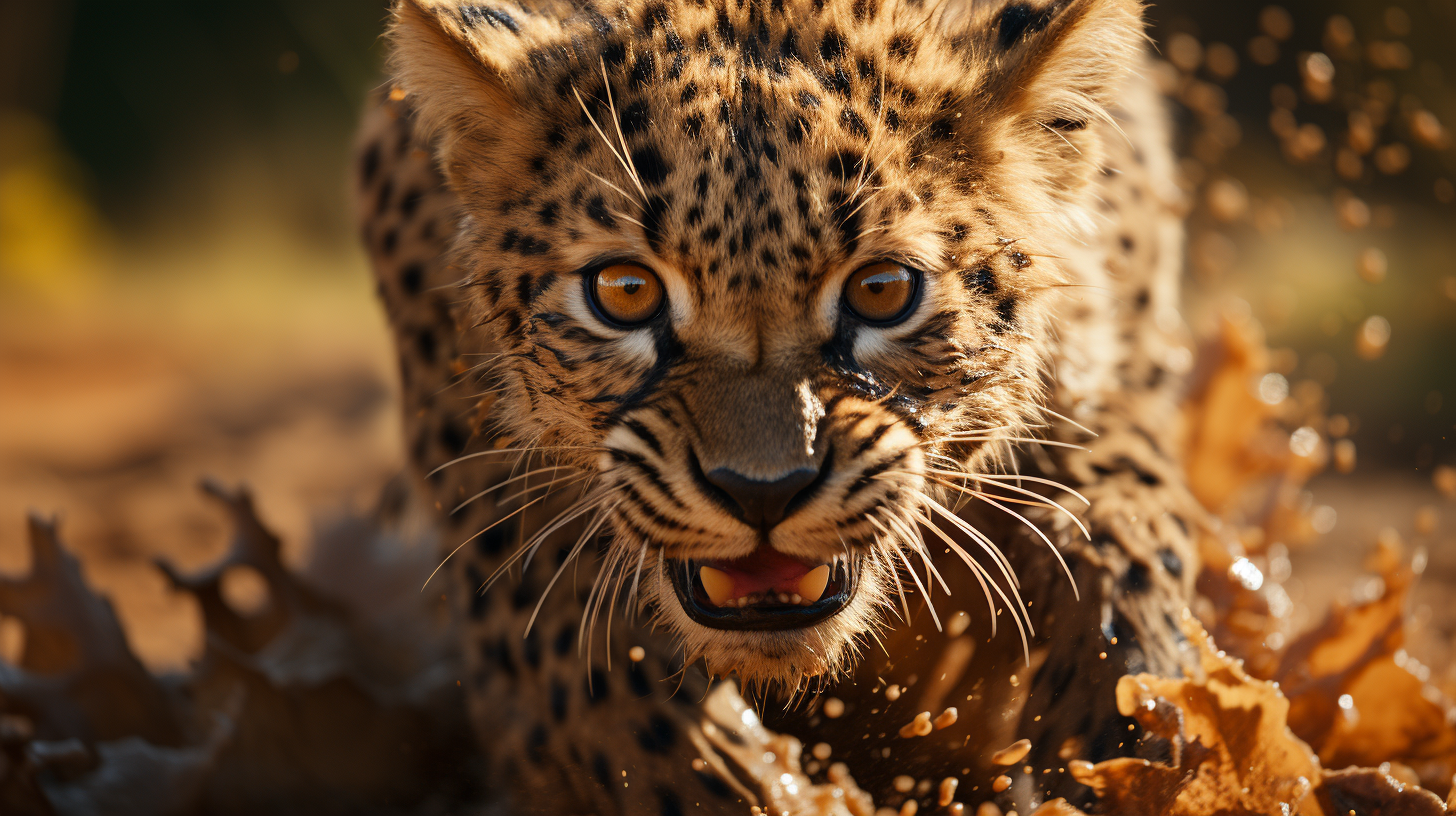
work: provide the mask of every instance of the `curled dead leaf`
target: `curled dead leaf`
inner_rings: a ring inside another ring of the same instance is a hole
[[[1238,661],[1217,650],[1202,627],[1189,615],[1184,615],[1183,630],[1200,655],[1201,679],[1173,679],[1142,675],[1124,677],[1117,688],[1119,711],[1136,719],[1145,731],[1145,742],[1158,744],[1166,754],[1166,762],[1124,757],[1073,769],[1074,776],[1097,792],[1104,810],[1114,813],[1153,813],[1174,816],[1236,811],[1258,813],[1318,813],[1305,805],[1321,768],[1311,749],[1287,729],[1288,702],[1275,685],[1249,676]]]

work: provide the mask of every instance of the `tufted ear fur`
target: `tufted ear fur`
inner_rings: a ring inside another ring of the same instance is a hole
[[[1109,108],[1115,109],[1130,67],[1143,63],[1142,0],[1014,0],[1010,3],[974,0],[967,18],[973,41],[966,43],[974,58],[973,85],[952,127],[963,155],[982,158],[982,171],[1004,197],[1015,200],[1022,212],[1040,214],[1044,224],[1056,225],[1070,234],[1084,234],[1094,226],[1090,183],[1103,159],[1106,139],[1123,138]]]
[[[986,30],[989,41],[984,45],[991,56],[991,68],[984,87],[995,104],[1008,114],[1064,132],[1080,130],[1094,119],[1107,119],[1105,106],[1112,102],[1129,66],[1137,65],[1145,38],[1141,0],[1058,0],[1038,6],[1019,0],[1001,8]]]
[[[486,168],[507,158],[494,150],[511,144],[510,130],[518,125],[530,103],[520,85],[522,66],[530,66],[532,58],[559,46],[563,36],[560,19],[540,10],[526,11],[506,3],[489,6],[476,4],[462,5],[454,0],[398,0],[388,34],[390,46],[389,64],[398,87],[406,93],[424,137],[435,141],[448,175],[466,159]]]

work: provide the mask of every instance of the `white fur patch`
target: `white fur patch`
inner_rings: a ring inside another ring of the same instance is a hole
[[[566,294],[566,311],[581,324],[592,327],[595,331],[613,338],[613,342],[624,361],[643,366],[650,366],[656,362],[656,349],[650,332],[645,329],[624,329],[610,325],[601,320],[587,302],[584,287],[570,285]]]

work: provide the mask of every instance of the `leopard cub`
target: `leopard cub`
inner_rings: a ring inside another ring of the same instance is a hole
[[[1176,621],[1197,567],[1190,536],[1201,520],[1174,453],[1180,224],[1164,115],[1149,81],[1138,0],[949,0],[622,0],[618,2],[399,0],[389,30],[391,85],[366,116],[357,162],[359,219],[397,344],[415,496],[433,514],[459,615],[463,686],[502,793],[514,809],[555,813],[743,813],[760,798],[704,740],[700,702],[710,677],[733,676],[756,695],[797,701],[769,724],[815,742],[825,739],[878,799],[901,800],[890,780],[952,768],[993,775],[984,749],[1032,737],[1031,765],[1052,767],[1067,744],[1091,760],[1132,750],[1110,689],[1127,670],[1178,672],[1184,656]],[[901,740],[879,690],[893,681],[921,708],[961,707],[958,747]],[[1005,791],[1005,803],[1024,808],[1051,794],[1087,798],[1066,776]],[[825,720],[820,703],[832,695],[850,714]]]

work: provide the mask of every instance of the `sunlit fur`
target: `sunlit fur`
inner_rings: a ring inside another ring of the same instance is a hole
[[[1049,6],[812,0],[754,3],[640,0],[591,6],[408,0],[396,8],[391,66],[465,210],[454,261],[480,344],[500,351],[487,365],[491,392],[477,430],[547,454],[592,484],[573,517],[612,536],[589,614],[618,599],[649,612],[712,670],[797,687],[804,678],[840,672],[927,575],[921,559],[935,526],[978,545],[942,508],[966,494],[958,473],[995,473],[1014,442],[1032,436],[1041,414],[1052,333],[1049,303],[1069,277],[1059,263],[1096,227],[1090,184],[1104,144],[1121,136],[1104,110],[1141,59],[1140,5],[1134,0],[1074,0]],[[859,592],[845,611],[807,630],[771,633],[706,630],[685,615],[662,572],[668,559],[742,557],[761,541],[706,493],[692,471],[727,466],[758,479],[823,464],[830,473],[812,499],[769,533],[774,548],[811,559],[847,558],[860,573]],[[588,303],[582,272],[607,261],[630,261],[653,269],[665,285],[669,312],[647,328],[624,330],[600,320]],[[923,292],[910,319],[890,329],[859,324],[840,305],[842,285],[855,269],[891,259],[924,272]],[[992,568],[988,595],[1012,592],[1005,575]]]

